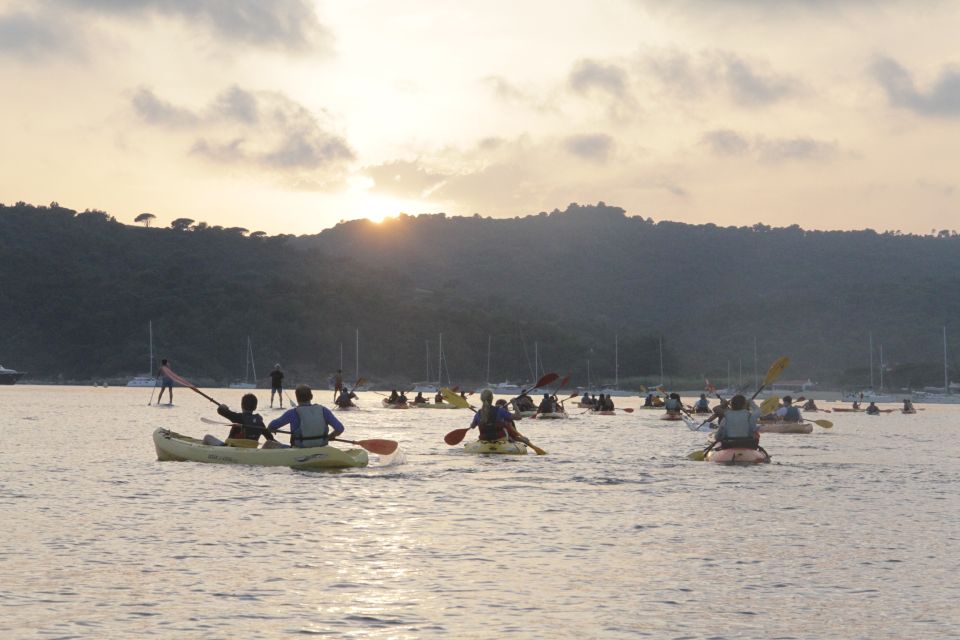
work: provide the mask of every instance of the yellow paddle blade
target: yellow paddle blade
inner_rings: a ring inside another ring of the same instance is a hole
[[[547,453],[546,451],[540,448],[533,444],[528,441],[527,444],[530,448],[534,450],[537,455],[546,455]]]
[[[763,381],[763,386],[767,386],[779,378],[779,377],[790,361],[788,357],[784,356],[774,362],[769,369]]]
[[[440,391],[444,399],[450,404],[458,408],[469,408],[469,403],[457,393],[448,388],[444,387]]]
[[[825,428],[831,428],[833,427],[833,423],[831,421],[823,419],[819,419],[821,420],[814,420],[813,422],[819,426]]]
[[[760,411],[761,415],[765,415],[771,413],[776,410],[779,406],[780,399],[776,396],[771,396],[765,400],[760,406]]]
[[[699,461],[704,461],[706,454],[704,450],[700,449],[692,452],[686,456],[688,460]]]

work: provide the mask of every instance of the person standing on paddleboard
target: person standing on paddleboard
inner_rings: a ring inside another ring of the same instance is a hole
[[[276,394],[279,398],[279,407],[283,409],[283,386],[282,382],[284,375],[278,362],[273,371],[270,372],[271,382],[271,394],[270,407],[273,408],[274,395]]]
[[[169,364],[167,359],[161,359],[161,366],[157,376],[161,381],[161,386],[157,401],[157,405],[159,405],[165,389],[168,391],[168,405],[172,405],[172,398],[173,380],[167,375],[165,371]]]

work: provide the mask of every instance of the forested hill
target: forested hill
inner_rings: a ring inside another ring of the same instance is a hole
[[[225,382],[243,375],[245,340],[251,336],[261,377],[278,360],[299,379],[319,383],[339,365],[342,346],[347,374],[353,374],[356,336],[359,330],[361,374],[390,383],[436,376],[437,337],[442,332],[446,366],[454,380],[480,382],[486,377],[488,335],[492,343],[491,378],[530,379],[534,343],[546,368],[573,374],[576,383],[585,382],[588,359],[594,380],[613,378],[614,340],[619,340],[619,378],[659,377],[659,341],[662,337],[666,374],[725,379],[728,366],[752,374],[755,338],[761,371],[780,354],[793,358],[787,377],[858,386],[868,381],[868,333],[884,350],[888,383],[918,386],[942,381],[942,326],[954,340],[960,318],[960,242],[954,233],[912,237],[871,231],[830,232],[654,222],[602,204],[513,219],[427,215],[391,219],[379,224],[354,220],[310,237],[246,235],[245,230],[180,223],[176,229],[123,225],[101,211],[76,212],[58,206],[36,207],[19,203],[0,212],[0,362],[43,379],[92,379],[141,373],[147,369],[147,322],[153,320],[156,353],[172,359],[181,374],[212,382]]]

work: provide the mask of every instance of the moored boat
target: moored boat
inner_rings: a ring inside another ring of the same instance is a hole
[[[519,455],[524,455],[528,452],[526,445],[520,442],[513,442],[506,439],[501,439],[494,441],[489,441],[477,440],[464,444],[464,450],[466,453],[477,454],[496,454]]]
[[[760,424],[758,431],[762,433],[800,434],[808,434],[813,431],[813,427],[812,423],[804,422],[768,422]]]
[[[705,457],[706,461],[715,463],[732,465],[741,464],[751,464],[766,463],[770,461],[769,457],[762,450],[747,448],[728,448],[724,449],[713,449],[708,452]]]
[[[13,385],[26,373],[6,368],[0,365],[0,384],[7,385]]]
[[[224,464],[243,464],[263,466],[283,466],[303,470],[310,470],[353,467],[362,467],[368,465],[368,454],[363,448],[357,448],[344,450],[331,446],[304,448],[288,448],[266,449],[206,445],[200,440],[159,427],[152,433],[158,461],[187,461]]]

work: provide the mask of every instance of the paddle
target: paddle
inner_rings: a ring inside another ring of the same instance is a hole
[[[167,365],[163,365],[160,369],[161,373],[163,373],[168,377],[182,385],[189,388],[213,403],[219,406],[221,403],[211,397],[198,389],[197,387],[185,379],[173,372]]]
[[[373,453],[381,455],[389,455],[395,452],[399,446],[397,441],[382,439],[367,439],[357,441],[330,437],[328,441],[338,441],[357,445]],[[241,426],[236,423],[232,423],[217,421],[201,417],[201,421],[208,424],[215,424],[229,426]],[[248,426],[247,429],[252,429],[264,432],[271,431],[268,429]],[[272,433],[290,434],[292,432],[281,430],[276,430]]]
[[[446,400],[451,404],[459,408],[467,408],[475,413],[478,411],[465,400],[448,388],[442,388],[441,392]],[[454,446],[462,442],[467,432],[471,430],[475,426],[470,426],[472,427],[456,429],[448,433],[444,437],[444,441],[449,445]],[[538,447],[526,439],[525,443],[539,455],[546,455],[546,451]]]

